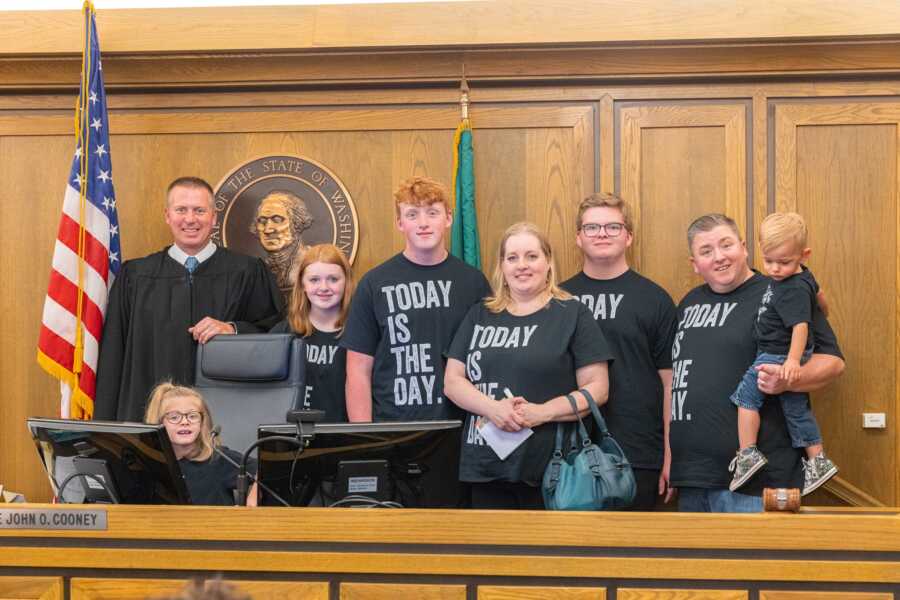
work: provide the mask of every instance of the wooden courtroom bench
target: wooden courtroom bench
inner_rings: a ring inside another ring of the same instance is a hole
[[[801,514],[575,513],[488,511],[128,506],[20,504],[0,507],[0,599],[135,599],[172,593],[191,578],[222,576],[256,598],[322,599],[448,599],[471,600],[545,599],[690,600],[897,600],[900,587],[900,516],[897,509],[805,509]],[[50,522],[95,529],[60,529]],[[10,522],[41,528],[11,529]]]

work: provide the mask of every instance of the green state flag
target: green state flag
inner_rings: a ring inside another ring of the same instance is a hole
[[[474,158],[471,127],[468,119],[464,119],[456,130],[454,141],[455,150],[454,157],[455,208],[451,236],[451,253],[465,262],[479,269],[481,268],[480,250],[475,201]]]

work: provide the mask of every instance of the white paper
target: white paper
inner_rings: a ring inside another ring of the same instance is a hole
[[[481,436],[485,441],[493,450],[501,460],[505,460],[514,450],[533,434],[532,428],[523,428],[516,432],[511,432],[503,430],[495,426],[491,421],[481,418],[477,422],[477,427]]]

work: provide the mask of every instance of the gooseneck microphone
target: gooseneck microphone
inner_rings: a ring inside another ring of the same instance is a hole
[[[243,455],[237,479],[236,504],[245,505],[248,488],[246,466],[251,452],[258,447],[267,442],[283,442],[297,447],[301,453],[305,445],[304,438],[308,435],[303,432],[303,423],[312,424],[323,420],[325,411],[317,410],[288,410],[286,417],[286,421],[296,424],[296,436],[287,436],[281,435],[269,436],[258,440],[249,446]]]
[[[256,483],[276,500],[285,506],[292,506],[279,495],[253,475],[245,475],[245,491],[248,487],[246,481],[246,477],[250,477],[250,479]],[[239,469],[239,473],[238,477],[240,478],[241,463],[239,464],[213,443],[213,449],[217,454],[228,462],[233,466]],[[211,437],[213,441],[221,435],[221,425],[216,425],[211,432]],[[246,502],[246,490],[244,494],[243,502],[235,504],[242,507]],[[238,486],[240,486],[240,479],[238,479]]]
[[[251,444],[243,454],[237,478],[237,484],[236,497],[235,501],[237,506],[242,506],[246,504],[248,488],[247,475],[247,465],[251,452],[258,447],[267,442],[276,441],[287,443],[302,449],[303,447],[302,437],[294,437],[278,435],[260,439]],[[270,494],[272,492],[264,487]],[[281,501],[288,505],[283,499]]]

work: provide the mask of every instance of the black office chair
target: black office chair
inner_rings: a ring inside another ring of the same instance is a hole
[[[221,426],[221,439],[223,444],[236,451],[243,452],[257,439],[257,427],[261,424],[284,423],[288,411],[302,408],[305,391],[305,350],[303,340],[290,334],[242,334],[217,336],[205,344],[198,344],[195,385],[207,402],[216,424]]]

